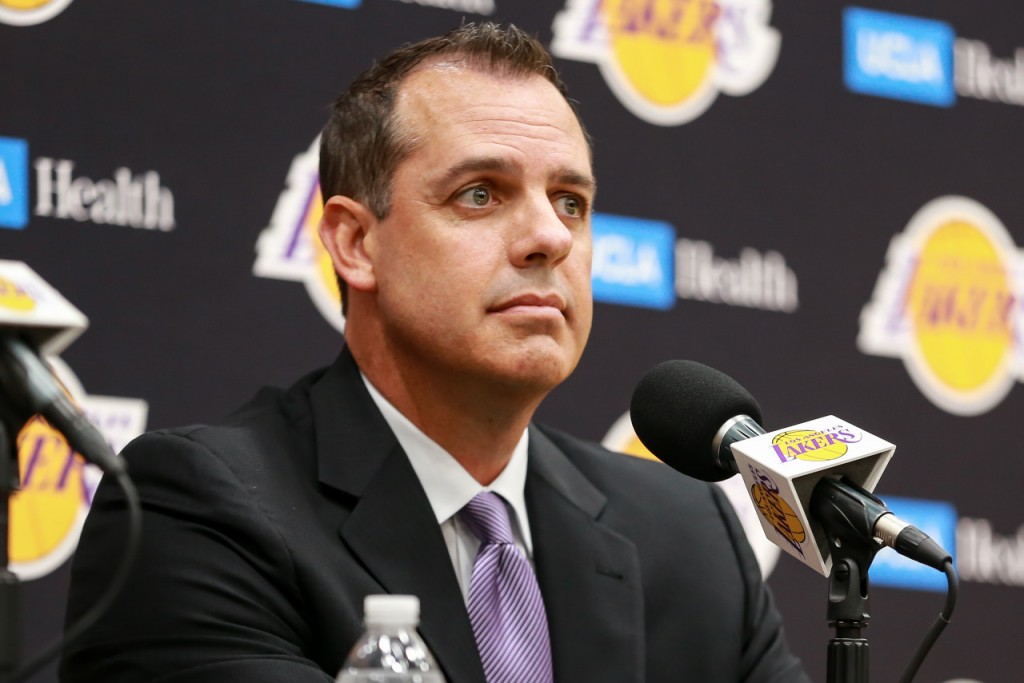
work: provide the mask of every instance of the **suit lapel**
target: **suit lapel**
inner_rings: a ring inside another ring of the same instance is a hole
[[[534,561],[548,616],[556,681],[620,682],[644,680],[643,611],[640,570],[635,545],[597,520],[606,503],[605,498],[540,430],[531,427],[529,468],[526,496],[534,545]]]
[[[444,541],[424,492],[406,456],[367,392],[348,350],[311,389],[320,482],[349,496],[354,501],[338,532],[343,542],[387,592],[417,595],[422,602],[420,632],[444,670],[449,683],[484,683],[484,676],[465,606]],[[556,682],[644,681],[643,609],[638,560],[633,544],[598,521],[606,499],[541,431],[531,426],[529,465],[526,493],[538,580],[543,594],[550,628]]]
[[[319,477],[322,483],[357,498],[339,531],[340,538],[388,593],[417,595],[421,603],[421,634],[442,667],[449,683],[484,683],[484,677],[465,606],[443,538],[425,494],[407,458],[364,387],[352,358],[347,351],[311,391],[316,429]]]

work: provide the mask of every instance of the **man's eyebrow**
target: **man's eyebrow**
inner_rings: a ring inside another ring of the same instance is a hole
[[[563,184],[576,186],[588,190],[592,192],[596,192],[597,183],[593,175],[569,169],[564,169],[555,175],[559,183]]]
[[[447,187],[463,176],[469,174],[487,171],[505,175],[516,175],[524,172],[524,166],[518,161],[502,157],[492,156],[470,157],[461,161],[448,169],[436,180],[430,184],[438,194],[443,193]],[[596,179],[590,174],[567,168],[557,170],[554,177],[558,183],[575,186],[592,191],[596,191]]]
[[[486,157],[472,157],[461,161],[448,169],[430,185],[440,194],[451,184],[458,180],[462,176],[478,172],[487,171],[510,175],[523,172],[523,168],[520,163],[506,158],[500,157],[484,156]]]

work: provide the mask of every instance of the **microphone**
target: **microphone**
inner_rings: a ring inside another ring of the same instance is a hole
[[[40,353],[57,354],[78,337],[88,324],[86,317],[23,262],[0,260],[0,390],[7,400],[0,407],[4,420],[20,426],[37,414],[43,416],[55,429],[63,434],[72,448],[105,472],[118,474],[124,471],[123,461],[116,457],[100,433],[76,408],[41,357]]]
[[[662,362],[643,377],[633,393],[630,412],[634,428],[642,443],[662,461],[682,473],[706,481],[720,481],[740,472],[758,512],[766,535],[781,548],[825,576],[831,570],[831,550],[824,537],[831,533],[852,533],[876,547],[887,546],[912,559],[942,571],[951,556],[924,533],[895,516],[882,501],[868,491],[877,481],[896,447],[832,416],[768,433],[761,426],[761,409],[751,394],[728,375],[697,362],[679,360]]]

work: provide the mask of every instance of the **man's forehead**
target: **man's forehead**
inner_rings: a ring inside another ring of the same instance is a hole
[[[587,149],[588,161],[590,157],[589,143],[575,112],[558,89],[544,76],[534,73],[511,73],[506,70],[496,70],[458,57],[449,59],[437,59],[419,66],[405,78],[397,92],[394,112],[400,135],[408,136],[416,146],[426,141],[420,137],[430,132],[464,123],[484,127],[496,123],[516,122],[525,127],[550,127],[582,142]]]
[[[425,61],[410,71],[396,88],[396,111],[415,107],[426,109],[442,109],[453,103],[474,104],[474,93],[481,91],[492,91],[483,98],[495,98],[494,91],[498,94],[512,89],[533,91],[532,99],[549,99],[548,109],[557,102],[575,119],[575,114],[565,97],[553,83],[539,72],[514,70],[510,67],[454,55]],[[486,103],[489,99],[485,99],[477,103]]]
[[[467,85],[475,88],[512,87],[524,87],[537,88],[539,93],[549,89],[563,99],[555,86],[540,74],[532,73],[514,73],[498,67],[491,68],[459,57],[445,59],[435,59],[419,65],[402,80],[398,87],[396,100],[398,106],[414,104],[421,106],[444,106],[451,100],[435,97],[442,92],[459,96],[467,96],[472,94]]]

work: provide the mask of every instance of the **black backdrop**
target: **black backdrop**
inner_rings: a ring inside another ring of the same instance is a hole
[[[769,426],[782,427],[833,412],[899,446],[878,492],[915,500],[925,516],[937,505],[952,504],[957,517],[939,529],[956,539],[963,582],[959,612],[917,680],[1018,681],[1024,662],[1018,613],[1024,602],[1024,520],[1017,491],[1024,470],[1015,437],[1024,406],[1021,312],[1024,228],[1020,142],[1024,108],[1024,15],[1014,0],[980,3],[864,0],[860,7],[928,19],[952,30],[959,76],[954,84],[951,42],[928,38],[920,24],[890,25],[876,12],[862,34],[845,4],[689,0],[367,0],[308,2],[297,0],[0,0],[0,258],[24,260],[87,314],[92,326],[62,357],[81,386],[76,396],[118,444],[133,431],[210,419],[228,411],[265,383],[282,385],[333,358],[342,338],[315,302],[323,282],[309,250],[287,254],[285,234],[300,224],[311,183],[306,155],[334,96],[372,61],[400,43],[447,31],[464,17],[516,22],[556,48],[559,67],[594,139],[600,226],[672,226],[669,242],[645,242],[638,232],[594,270],[613,292],[661,291],[663,307],[599,301],[590,345],[576,374],[542,406],[539,419],[599,441],[625,412],[637,378],[660,359],[691,358],[724,369],[759,397]],[[872,669],[875,680],[895,680],[943,602],[940,593],[902,586],[898,568],[872,585]],[[793,643],[816,679],[824,680],[826,580],[783,556],[769,575]],[[59,634],[68,566],[59,553],[42,569],[26,572],[23,628],[27,652]],[[700,112],[670,84],[697,80],[717,69],[721,92]],[[998,64],[968,76],[963,40],[981,41]],[[47,526],[46,485],[36,478],[21,496],[36,496],[35,525]],[[15,559],[50,552],[16,536]],[[937,199],[937,213],[908,230],[914,214]],[[948,107],[920,102],[920,93],[945,92]],[[907,87],[893,97],[870,91],[902,82]],[[695,248],[713,251],[713,263],[690,260]],[[74,495],[87,500],[93,476]],[[976,216],[979,204],[1002,223]],[[689,46],[659,51],[656,41]],[[729,74],[748,83],[730,91]],[[660,94],[676,104],[651,105]],[[851,68],[868,80],[858,87]]]

